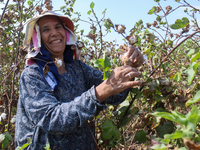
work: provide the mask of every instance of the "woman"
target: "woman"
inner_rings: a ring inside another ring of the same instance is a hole
[[[51,149],[65,150],[73,150],[77,149],[84,150],[91,150],[95,149],[94,131],[88,124],[87,121],[90,120],[102,110],[106,109],[106,104],[118,104],[125,100],[128,93],[128,88],[135,86],[140,85],[141,81],[131,81],[131,79],[140,75],[141,74],[136,69],[129,66],[116,67],[108,79],[102,81],[102,73],[99,71],[92,68],[79,60],[73,60],[73,56],[77,54],[71,49],[71,45],[76,44],[77,40],[74,31],[74,26],[71,20],[65,16],[59,15],[53,12],[48,12],[34,17],[28,22],[26,29],[26,33],[24,42],[24,46],[28,46],[27,62],[27,66],[22,73],[20,81],[20,94],[18,104],[15,137],[15,146],[21,146],[26,143],[28,138],[32,138],[32,142],[27,149],[36,150],[44,149],[47,143],[50,143]],[[138,66],[143,63],[143,57],[139,51],[129,46],[128,52],[132,60],[136,60],[135,64]]]

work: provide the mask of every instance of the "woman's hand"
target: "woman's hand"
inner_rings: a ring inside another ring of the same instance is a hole
[[[141,66],[143,64],[144,60],[143,56],[139,50],[135,47],[131,46],[129,46],[125,49],[127,50],[123,55],[122,53],[121,60],[123,65],[128,65],[136,68],[137,67]]]
[[[102,102],[107,98],[110,96],[117,94],[128,88],[135,86],[137,86],[141,85],[142,82],[140,81],[131,81],[132,78],[137,77],[141,75],[141,73],[137,71],[137,69],[127,65],[126,66],[122,66],[114,69],[114,70],[111,74],[109,78],[105,80],[105,81],[95,88],[96,92],[96,98]]]

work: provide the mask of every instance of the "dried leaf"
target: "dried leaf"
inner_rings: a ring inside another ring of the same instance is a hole
[[[50,70],[49,66],[46,64],[44,67],[43,71],[44,77],[47,75]]]
[[[193,142],[187,139],[183,139],[185,146],[189,149],[195,150],[199,150],[200,149],[200,145],[199,144],[197,145]]]
[[[93,40],[96,38],[96,34],[90,33],[85,37],[87,37]]]

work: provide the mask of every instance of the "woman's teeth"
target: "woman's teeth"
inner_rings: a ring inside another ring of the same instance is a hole
[[[57,40],[50,43],[54,44],[58,43],[62,40]]]

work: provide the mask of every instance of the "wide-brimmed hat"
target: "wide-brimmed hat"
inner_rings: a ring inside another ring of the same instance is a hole
[[[41,46],[41,37],[39,29],[39,26],[37,25],[37,21],[41,18],[45,16],[55,16],[59,17],[64,25],[64,26],[66,30],[66,34],[68,33],[68,35],[65,35],[68,37],[68,43],[65,44],[69,45],[74,44],[77,42],[77,38],[75,34],[74,33],[74,25],[72,21],[67,17],[63,15],[56,13],[53,11],[48,11],[41,14],[37,14],[31,18],[31,19],[26,22],[27,25],[26,26],[25,36],[23,44],[24,48],[27,49],[28,53],[26,57],[26,58],[30,58],[36,56],[38,53]],[[33,45],[34,49],[33,50],[30,46]],[[35,39],[36,41],[36,42],[34,41]],[[30,43],[32,42],[32,44]]]

